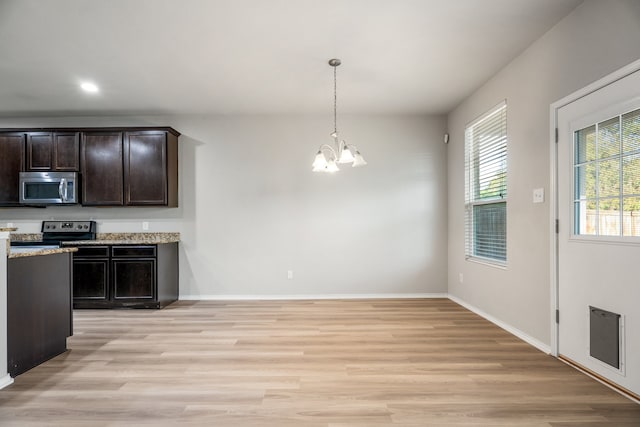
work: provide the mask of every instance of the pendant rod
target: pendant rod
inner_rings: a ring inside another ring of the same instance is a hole
[[[338,135],[337,134],[337,68],[341,63],[342,62],[338,59],[335,58],[328,61],[329,65],[333,67],[334,71],[334,134]]]
[[[337,135],[337,68],[338,67],[334,66],[334,131]]]

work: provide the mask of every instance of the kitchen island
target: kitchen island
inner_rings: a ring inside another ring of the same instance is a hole
[[[62,248],[11,248],[10,243],[10,233],[17,229],[5,227],[0,230],[0,389],[13,383],[12,378],[66,350],[66,340],[72,333],[72,318],[71,269],[72,253],[78,250],[74,247]]]
[[[7,322],[7,368],[10,375],[14,377],[67,350],[67,338],[73,334],[72,291],[72,254],[77,248],[50,249],[30,248],[10,248],[7,260]]]
[[[0,228],[0,390],[14,382],[8,372],[7,353],[7,275],[7,268],[10,239],[10,233],[18,229],[10,227]]]

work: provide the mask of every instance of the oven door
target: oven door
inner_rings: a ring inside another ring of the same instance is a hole
[[[25,204],[73,204],[77,203],[77,173],[47,172],[20,172],[20,203]]]

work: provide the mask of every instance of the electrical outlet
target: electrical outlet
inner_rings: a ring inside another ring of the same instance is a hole
[[[544,201],[544,188],[538,188],[533,190],[533,203],[543,203]]]
[[[15,225],[11,222],[8,222],[7,225],[8,228],[13,228],[14,226]]]
[[[142,230],[146,231],[149,230],[149,222],[145,221],[143,222],[142,223]]]
[[[291,280],[292,278],[293,280],[293,272],[292,270],[288,270],[287,273],[287,279]]]
[[[459,282],[462,283],[463,283],[464,280],[463,273],[459,273]]]

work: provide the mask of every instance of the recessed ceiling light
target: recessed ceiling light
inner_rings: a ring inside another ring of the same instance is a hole
[[[93,83],[89,82],[85,82],[81,84],[81,88],[85,91],[87,92],[94,93],[99,91],[99,88]]]

